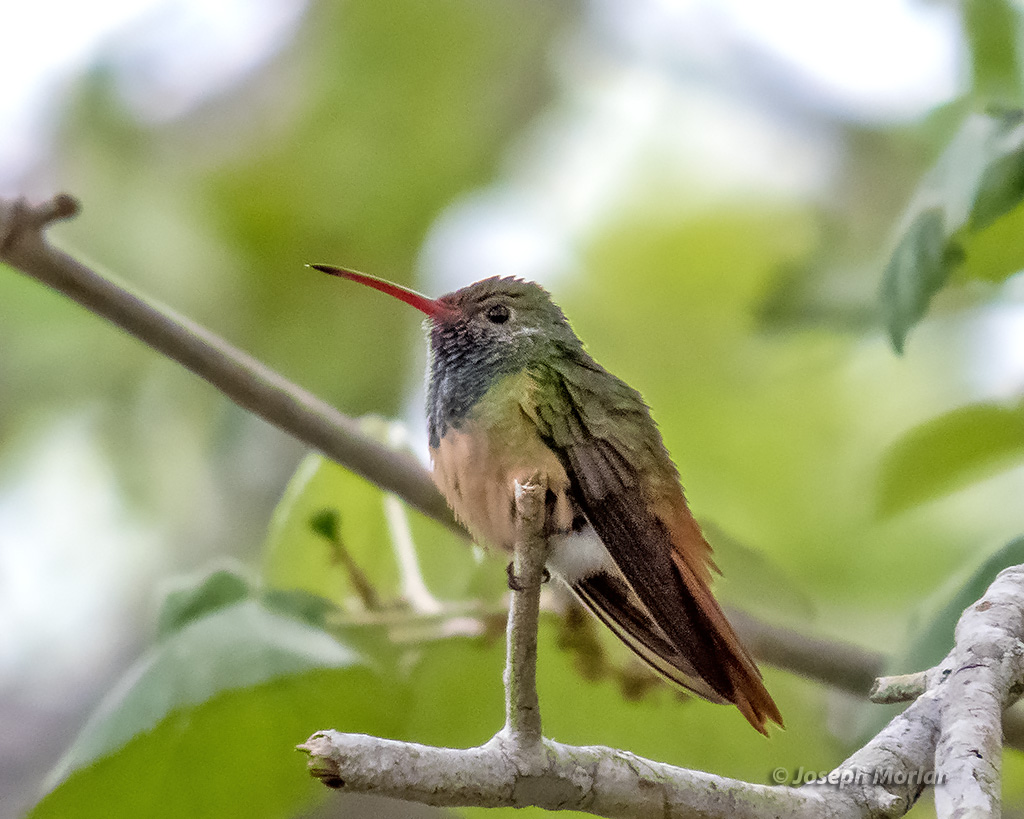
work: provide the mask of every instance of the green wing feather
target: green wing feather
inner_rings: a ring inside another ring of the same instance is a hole
[[[532,396],[532,415],[544,440],[558,456],[569,476],[573,500],[607,548],[627,589],[619,592],[607,577],[588,577],[576,583],[575,592],[624,642],[657,671],[712,701],[734,701],[755,728],[763,732],[766,718],[781,724],[779,712],[762,684],[758,670],[732,630],[705,583],[710,574],[710,550],[686,507],[676,472],[649,411],[640,394],[601,367],[583,351],[549,365],[530,369],[536,388]],[[658,514],[669,498],[671,516]]]

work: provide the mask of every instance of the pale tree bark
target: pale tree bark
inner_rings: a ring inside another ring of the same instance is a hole
[[[939,816],[995,816],[999,809],[1001,718],[1012,736],[1021,737],[1020,719],[1002,714],[1021,692],[1024,568],[1007,569],[959,622],[954,649],[940,666],[920,674],[880,681],[875,694],[880,701],[916,700],[904,712],[819,784],[798,788],[753,784],[677,768],[609,748],[565,746],[542,737],[535,683],[537,605],[545,551],[543,536],[543,475],[517,492],[520,533],[513,564],[515,582],[508,628],[505,725],[488,744],[469,750],[437,748],[331,731],[318,732],[301,746],[309,753],[311,771],[329,786],[437,805],[526,806],[575,809],[613,817],[902,816],[929,782],[942,781],[935,794]],[[40,205],[0,200],[0,260],[66,295],[204,378],[235,402],[464,535],[423,468],[414,459],[363,434],[356,423],[202,327],[135,294],[53,247],[44,234],[49,223],[76,215],[76,201],[63,195]],[[768,625],[741,613],[731,613],[739,633],[761,659],[847,690],[866,693],[867,681],[880,673],[885,656]]]
[[[505,677],[507,708],[506,725],[488,742],[476,748],[458,750],[328,731],[317,732],[298,748],[310,754],[310,772],[330,787],[349,792],[372,793],[436,806],[527,807],[577,810],[608,817],[700,817],[704,819],[754,819],[758,817],[899,817],[910,809],[928,785],[934,784],[939,817],[986,817],[999,815],[1001,736],[1000,718],[1004,708],[1019,694],[1024,676],[1024,566],[1004,570],[979,602],[966,611],[958,624],[956,645],[941,665],[920,675],[924,683],[898,697],[915,697],[913,704],[837,768],[804,787],[753,784],[672,766],[606,747],[574,747],[543,738],[533,679],[536,659],[536,613],[544,558],[543,478],[517,492],[519,532],[514,561],[516,581],[511,597]],[[904,682],[882,681],[879,695],[884,698]]]

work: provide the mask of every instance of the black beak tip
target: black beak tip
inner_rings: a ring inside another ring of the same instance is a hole
[[[339,275],[339,269],[330,265],[318,264],[306,264],[305,267],[332,275]]]

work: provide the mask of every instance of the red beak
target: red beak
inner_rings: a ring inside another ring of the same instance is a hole
[[[419,310],[433,319],[445,310],[437,300],[430,299],[415,291],[373,276],[351,270],[325,265],[314,264],[308,266],[325,273],[353,281],[370,287],[392,296]]]

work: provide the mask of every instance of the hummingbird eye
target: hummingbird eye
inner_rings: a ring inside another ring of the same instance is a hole
[[[497,324],[503,324],[508,321],[511,316],[511,311],[505,304],[496,304],[486,309],[485,314],[486,318],[492,323]]]

